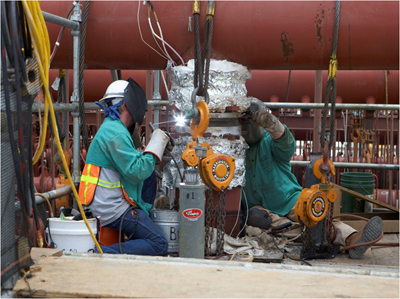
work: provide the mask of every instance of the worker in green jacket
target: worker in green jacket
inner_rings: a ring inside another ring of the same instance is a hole
[[[245,139],[249,146],[245,155],[246,170],[245,177],[246,182],[242,206],[248,209],[248,225],[266,229],[277,226],[289,221],[296,221],[294,212],[296,203],[302,190],[291,170],[290,161],[295,151],[296,144],[293,136],[286,126],[282,124],[278,119],[267,111],[261,101],[253,99],[250,109],[254,112],[249,123],[243,124],[242,129],[246,132]],[[382,231],[382,220],[378,217],[373,217],[366,225],[362,232],[358,232],[351,227],[339,221],[334,221],[337,231],[336,238],[334,244],[345,246],[362,243],[377,239]],[[357,259],[372,245],[367,245],[349,250],[350,257]]]
[[[169,137],[159,129],[155,130],[144,152],[138,151],[131,137],[132,128],[142,125],[147,109],[147,102],[145,93],[135,81],[130,78],[126,80],[118,80],[110,84],[103,98],[97,103],[105,112],[105,119],[90,145],[80,183],[79,194],[80,199],[85,208],[90,209],[93,215],[100,218],[102,226],[109,227],[122,232],[129,238],[124,242],[102,247],[103,253],[120,253],[142,255],[165,255],[168,248],[168,242],[162,232],[149,217],[149,210],[153,205],[156,193],[156,177],[154,172],[156,163],[160,163],[164,151],[169,141]]]

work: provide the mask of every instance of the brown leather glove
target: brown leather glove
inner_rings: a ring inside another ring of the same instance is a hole
[[[266,109],[254,112],[252,118],[250,122],[253,124],[263,127],[264,129],[268,131],[272,139],[278,139],[284,134],[285,130],[285,128],[277,118],[266,110],[264,110]]]

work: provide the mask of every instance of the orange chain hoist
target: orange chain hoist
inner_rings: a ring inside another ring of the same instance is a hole
[[[207,186],[211,186],[214,190],[219,191],[226,189],[232,180],[234,175],[235,167],[235,159],[226,155],[214,153],[210,145],[203,141],[203,135],[208,127],[210,115],[208,105],[205,101],[198,101],[197,106],[199,114],[199,118],[193,118],[190,124],[193,141],[188,143],[186,148],[181,155],[182,160],[186,163],[187,166],[192,167],[198,166],[201,178]]]
[[[337,198],[337,193],[329,182],[329,175],[335,175],[335,168],[333,162],[327,159],[328,142],[325,143],[324,155],[316,160],[313,166],[313,172],[317,179],[321,180],[321,184],[316,184],[308,188],[303,189],[298,198],[295,208],[295,215],[296,219],[299,223],[311,228],[315,226],[324,219],[328,211],[329,203],[333,203]]]

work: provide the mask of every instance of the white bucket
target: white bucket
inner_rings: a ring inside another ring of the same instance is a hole
[[[59,218],[48,218],[49,227],[45,230],[46,233],[45,240],[48,245],[52,240],[54,244],[54,248],[61,249],[65,252],[94,252],[95,244],[85,223],[83,220],[75,221],[77,220],[72,220],[73,216],[68,216],[64,221]],[[96,237],[97,231],[97,223],[96,218],[87,219],[93,233]],[[49,232],[50,231],[51,238],[50,239]]]

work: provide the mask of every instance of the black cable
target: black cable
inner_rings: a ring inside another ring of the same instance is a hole
[[[55,46],[54,52],[52,56],[50,62],[50,66],[56,54],[59,47],[60,43],[65,27],[64,25],[61,29],[60,34]],[[70,15],[74,8],[74,4],[68,13],[66,17],[66,19],[69,19]]]
[[[178,165],[174,157],[170,151],[166,149],[164,150],[168,152],[166,153],[169,153],[175,164],[177,168],[182,184],[184,182],[183,177],[181,173]]]
[[[22,54],[19,41],[17,15],[18,13],[16,1],[11,1],[11,12],[12,24],[11,28],[14,36],[13,43],[14,41],[13,49],[15,49],[16,55],[14,55],[14,70],[16,91],[17,109],[17,117],[19,140],[19,154],[21,157],[21,167],[23,167],[23,173],[24,187],[27,193],[25,193],[25,200],[29,200],[32,204],[33,213],[36,229],[37,232],[41,226],[39,226],[38,209],[35,201],[33,177],[30,174],[31,165],[30,156],[26,156],[25,149],[32,144],[25,136],[29,132],[24,132],[23,123],[23,116],[21,87],[20,72],[22,73],[23,80],[27,82],[26,66]],[[20,69],[17,68],[18,64],[17,57],[20,61]]]
[[[277,242],[276,244],[275,238],[273,234],[271,234],[271,235],[273,239],[273,241],[278,250],[287,257],[292,260],[302,262],[308,265],[308,266],[312,266],[311,264],[303,259],[299,259],[291,257],[278,247]]]
[[[9,86],[8,79],[6,59],[6,52],[4,40],[4,36],[2,33],[1,37],[3,48],[2,46],[1,61],[2,69],[1,67],[2,74],[3,88],[5,96],[5,100],[7,124],[12,154],[13,161],[17,183],[18,188],[20,196],[20,205],[24,219],[28,224],[28,218],[29,208],[26,204],[22,178],[22,171],[20,167],[21,164],[19,159],[17,147],[14,136],[13,129],[13,123],[10,102]],[[5,219],[3,216],[1,220]],[[4,208],[4,213],[6,210]],[[2,25],[2,29],[4,29]]]
[[[4,39],[3,40],[2,45],[4,45],[10,62],[14,60],[13,53],[11,43],[12,43],[8,24],[8,19],[6,9],[6,3],[5,1],[1,1],[1,34]]]
[[[20,45],[20,37],[18,31],[18,18],[17,20],[18,12],[17,5],[16,1],[10,1],[11,8],[11,22],[12,26],[11,26],[13,38],[14,45],[15,45],[18,62],[20,66],[22,75],[23,82],[27,82],[27,74],[26,70],[25,61],[23,57],[23,54],[22,49]],[[18,68],[17,67],[17,64],[14,58],[14,69]],[[21,85],[16,85],[19,86]]]
[[[20,14],[20,29],[22,33],[22,39],[24,46],[24,53],[25,59],[34,57],[32,55],[32,47],[30,35],[29,28],[27,25],[25,20],[26,20],[24,11],[22,3],[22,1],[18,1],[18,7]]]
[[[119,244],[120,254],[123,254],[121,243],[121,236],[123,232],[122,229],[122,227],[124,219],[128,212],[133,210],[137,208],[134,206],[130,206],[124,213],[121,220],[120,224],[119,233]],[[136,231],[137,226],[139,217],[137,212],[135,212],[136,214],[135,226],[131,234],[128,239],[132,238],[132,237]]]

